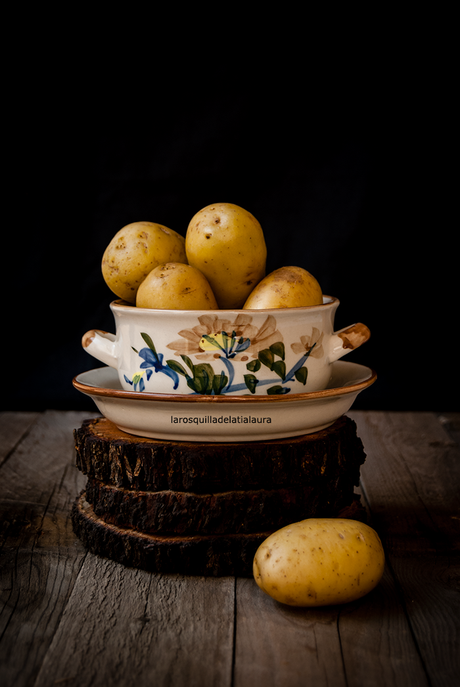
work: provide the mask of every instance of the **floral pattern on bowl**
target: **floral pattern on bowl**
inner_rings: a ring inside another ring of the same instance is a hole
[[[144,374],[148,382],[154,372],[166,374],[171,379],[174,391],[178,388],[180,375],[184,377],[191,393],[203,394],[250,393],[254,394],[258,385],[268,386],[266,394],[286,394],[292,389],[287,385],[295,379],[305,386],[308,375],[306,362],[310,355],[320,358],[323,354],[322,343],[323,334],[315,327],[310,337],[301,335],[300,342],[291,344],[293,351],[301,356],[288,371],[285,360],[285,346],[273,316],[269,316],[260,330],[253,326],[251,317],[243,317],[231,324],[231,333],[215,327],[227,326],[230,322],[202,316],[199,325],[191,329],[178,332],[184,338],[167,344],[167,348],[171,349],[182,359],[182,363],[174,359],[164,360],[164,353],[158,353],[150,335],[141,331],[141,337],[148,346],[138,350],[132,347],[143,361],[138,371],[130,378],[125,374],[125,381],[137,391],[145,391]],[[246,363],[246,372],[243,383],[234,383],[235,374],[233,359]],[[277,376],[261,379],[258,375],[263,366]],[[194,354],[199,363],[195,364],[187,353]],[[219,360],[224,367],[216,371]],[[254,338],[245,337],[245,333],[252,334]]]
[[[247,395],[282,396],[288,394],[310,392],[326,388],[330,379],[332,363],[367,340],[371,334],[365,325],[358,323],[334,332],[334,319],[339,300],[325,295],[322,305],[298,308],[284,308],[268,310],[230,310],[196,311],[151,309],[138,308],[122,301],[114,301],[110,306],[115,319],[116,334],[91,329],[83,336],[82,346],[94,357],[117,370],[120,382],[124,389],[139,392],[200,395],[211,397],[231,395]]]

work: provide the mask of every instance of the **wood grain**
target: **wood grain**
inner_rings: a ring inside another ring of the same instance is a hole
[[[117,563],[89,554],[77,580],[58,629],[33,687],[45,687],[62,684],[97,687],[117,686],[124,687],[178,686],[203,687],[231,687],[235,582],[233,578],[190,578],[177,575],[158,575],[125,567]]]
[[[0,412],[0,467],[8,458],[12,453],[17,444],[26,436],[33,424],[39,416],[39,413],[33,412],[24,413],[6,412]]]
[[[262,593],[251,578],[185,576],[136,570],[87,552],[71,529],[70,507],[86,480],[76,468],[72,432],[84,420],[80,413],[0,414],[0,437],[6,438],[1,450],[0,485],[1,528],[0,553],[0,654],[2,687],[102,686],[121,687],[181,687],[185,685],[234,687],[314,685],[318,687],[457,687],[459,672],[459,512],[460,458],[455,436],[434,413],[351,412],[367,455],[362,470],[362,490],[372,525],[383,539],[388,563],[381,583],[371,594],[350,605],[318,609],[292,609],[278,604]]]
[[[85,488],[85,499],[91,504],[95,514],[107,523],[123,528],[132,528],[145,533],[163,535],[226,534],[244,534],[273,531],[293,522],[310,517],[333,517],[352,509],[352,518],[366,517],[364,509],[359,514],[359,505],[354,499],[351,486],[344,495],[339,485],[338,493],[334,493],[335,481],[330,485],[328,490],[320,494],[314,486],[303,485],[267,490],[242,490],[208,494],[170,491],[149,492],[123,489],[104,484],[98,480],[89,478]]]
[[[237,615],[235,659],[235,687],[249,687],[253,685],[301,687],[310,684],[332,687],[414,687],[428,687],[429,684],[419,652],[405,615],[401,610],[398,588],[394,581],[391,571],[388,567],[380,584],[373,592],[358,601],[341,606],[306,609],[285,606],[271,599],[256,588],[253,580],[238,580],[236,609]]]
[[[337,629],[337,612],[336,608],[315,610],[308,610],[288,607],[275,602],[258,589],[253,580],[238,580],[237,597],[237,619],[235,653],[235,687],[251,687],[255,685],[301,687],[308,685],[326,685],[332,687],[346,687],[346,683],[340,645],[340,639]]]
[[[31,421],[30,415],[16,414],[15,427],[23,421],[23,441],[16,438],[14,454],[0,467],[1,505],[0,628],[3,679],[6,685],[22,686],[32,684],[42,661],[49,647],[86,554],[83,546],[75,540],[69,517],[69,511],[76,490],[82,487],[82,478],[74,467],[72,428],[83,419],[78,413],[48,412]],[[10,425],[11,417],[2,416],[2,424]]]
[[[457,685],[460,671],[460,546],[460,450],[433,413],[395,413],[375,412],[370,414],[355,412],[353,416],[368,452],[368,459],[362,471],[362,486],[364,495],[370,506],[375,527],[380,534],[386,551],[388,564],[394,575],[417,647],[422,656],[431,684],[440,686]]]

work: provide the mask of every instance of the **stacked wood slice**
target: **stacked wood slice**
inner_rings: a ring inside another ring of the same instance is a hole
[[[365,512],[354,492],[365,457],[362,443],[356,433],[356,424],[344,415],[332,427],[316,433],[292,438],[257,442],[227,443],[176,442],[142,438],[126,434],[105,418],[87,420],[74,432],[77,467],[88,477],[86,489],[77,499],[72,510],[72,521],[75,532],[91,551],[127,565],[158,572],[197,575],[232,575],[251,576],[253,558],[257,548],[270,533],[288,524],[311,517],[348,517],[365,520]]]

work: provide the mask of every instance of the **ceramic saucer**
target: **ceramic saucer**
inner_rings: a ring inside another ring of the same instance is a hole
[[[358,394],[376,381],[376,374],[371,368],[351,362],[339,361],[333,363],[331,376],[327,389],[310,393],[275,396],[217,396],[166,394],[126,391],[121,388],[116,370],[110,367],[103,367],[84,372],[74,378],[73,384],[76,389],[92,398],[102,415],[128,434],[165,440],[211,442],[241,442],[277,439],[316,432],[329,426],[350,409]]]

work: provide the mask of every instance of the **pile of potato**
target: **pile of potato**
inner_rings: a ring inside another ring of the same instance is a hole
[[[141,308],[198,310],[221,309],[259,309],[316,305],[322,303],[322,292],[318,281],[305,269],[298,267],[282,267],[266,276],[267,249],[261,225],[251,213],[236,205],[228,203],[216,203],[203,208],[190,220],[185,238],[173,230],[159,224],[148,222],[135,222],[124,227],[114,236],[104,253],[102,261],[102,273],[107,286],[120,298]]]

